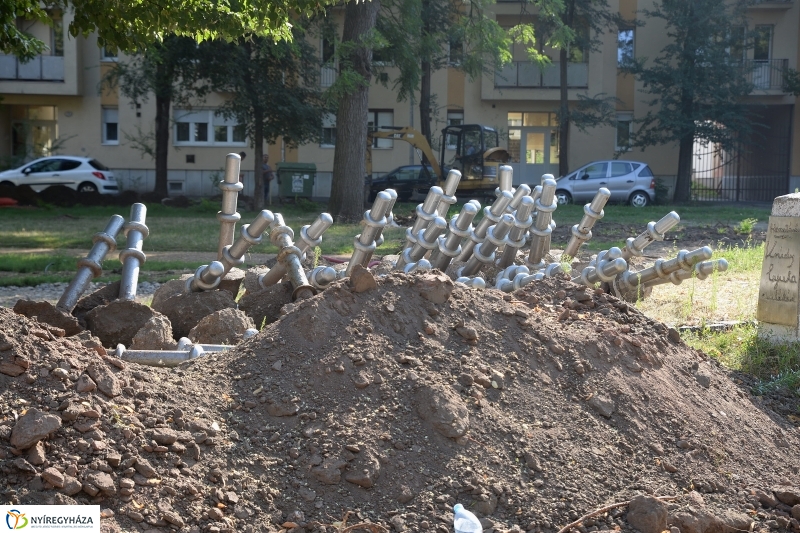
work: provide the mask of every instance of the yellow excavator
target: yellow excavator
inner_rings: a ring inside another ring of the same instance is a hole
[[[500,165],[508,162],[511,157],[506,149],[499,147],[499,135],[496,129],[479,124],[449,125],[442,130],[440,159],[437,160],[425,136],[415,129],[408,127],[384,128],[368,133],[366,170],[368,177],[372,175],[371,149],[373,144],[373,139],[403,140],[414,147],[423,166],[429,166],[433,174],[429,180],[421,179],[419,184],[413,189],[425,193],[430,186],[437,185],[443,187],[448,172],[453,168],[463,173],[456,194],[467,197],[493,196],[498,183],[498,170]],[[381,189],[395,185],[391,183],[382,184],[380,179],[372,180],[371,190],[377,186]],[[441,166],[447,151],[456,152],[447,164]],[[422,172],[423,177],[428,173]]]

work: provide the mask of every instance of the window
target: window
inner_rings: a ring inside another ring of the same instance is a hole
[[[59,170],[61,165],[61,159],[48,159],[50,160],[40,161],[33,164],[25,169],[30,173],[35,173],[54,172]]]
[[[631,165],[630,163],[622,162],[611,162],[611,177],[617,177],[626,175],[632,173]]]
[[[771,49],[772,33],[773,27],[770,25],[757,25],[755,28],[754,43],[754,54],[753,59],[758,61],[761,60],[769,60],[771,56]]]
[[[106,166],[100,162],[95,159],[93,159],[89,161],[90,166],[91,166],[97,170],[107,171],[111,170]]]
[[[102,108],[102,144],[116,145],[119,144],[118,133],[118,108]]]
[[[322,147],[334,147],[336,143],[336,117],[332,114],[327,114],[323,119],[322,139],[320,145]]]
[[[587,176],[587,179],[602,179],[607,177],[607,173],[608,163],[596,163],[588,166],[579,172],[578,178],[582,180],[584,176]]]
[[[454,66],[460,66],[463,61],[464,55],[464,44],[462,36],[451,35],[449,39],[449,65]]]
[[[367,116],[368,130],[372,132],[378,131],[381,128],[393,126],[393,111],[389,110],[369,110]],[[382,139],[374,138],[372,146],[376,148],[390,149],[393,148],[393,141],[390,139]]]
[[[616,151],[626,151],[630,150],[631,135],[632,129],[632,113],[620,113],[617,115],[616,130]]]
[[[63,57],[64,53],[64,36],[63,19],[61,11],[55,10],[49,13],[52,22],[51,31],[51,43],[52,41],[51,51],[53,56]]]
[[[118,48],[112,45],[101,47],[101,61],[116,61],[118,54]]]
[[[620,29],[618,32],[618,51],[617,56],[619,69],[630,65],[634,59],[634,29]]]
[[[237,123],[236,119],[229,119],[220,115],[214,110],[203,110],[193,111],[176,109],[174,117],[175,127],[174,144],[179,145],[193,145],[197,144],[212,145],[245,146],[246,142],[245,126]]]
[[[447,125],[462,125],[464,122],[464,113],[459,111],[460,112],[452,111],[447,111]],[[457,139],[458,139],[456,135],[448,135],[447,140],[447,144],[446,148],[450,150],[455,150],[457,147]]]
[[[519,128],[513,128],[509,129],[508,138],[508,151],[511,157],[510,162],[519,163],[520,159],[521,131]]]

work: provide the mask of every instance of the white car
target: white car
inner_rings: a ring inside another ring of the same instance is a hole
[[[80,192],[97,192],[101,194],[119,194],[119,189],[113,173],[104,165],[95,159],[83,157],[67,156],[49,156],[32,161],[16,169],[0,172],[0,185],[28,185],[36,192],[40,192],[47,187],[55,185],[63,185]]]

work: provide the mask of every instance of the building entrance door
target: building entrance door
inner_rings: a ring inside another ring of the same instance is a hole
[[[523,127],[521,134],[520,170],[521,174],[519,182],[529,184],[532,188],[541,183],[541,176],[547,173],[556,174],[558,169],[558,137],[556,128],[546,127]]]

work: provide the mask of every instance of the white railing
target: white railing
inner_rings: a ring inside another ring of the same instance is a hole
[[[321,74],[320,78],[321,82],[321,87],[328,87],[332,86],[335,81],[337,77],[337,71],[335,66],[329,65],[324,65],[321,70]]]
[[[64,57],[43,55],[35,56],[33,59],[26,63],[21,62],[16,56],[10,55],[0,54],[0,80],[39,81],[64,81]]]

